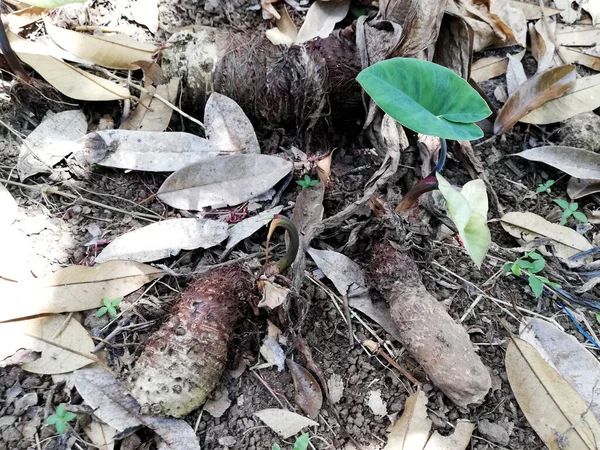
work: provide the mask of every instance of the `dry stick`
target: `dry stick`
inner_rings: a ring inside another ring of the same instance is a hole
[[[105,204],[84,198],[80,196],[64,192],[52,187],[45,185],[29,185],[5,179],[0,179],[0,183],[4,183],[27,189],[38,190],[43,194],[52,194],[57,195],[75,200],[78,200],[84,203],[132,216],[142,220],[153,222],[157,220],[157,218],[148,214],[134,212],[128,211]]]

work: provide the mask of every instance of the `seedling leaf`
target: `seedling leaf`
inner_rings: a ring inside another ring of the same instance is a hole
[[[99,308],[95,315],[98,318],[102,316],[107,313],[108,309],[108,308],[104,306],[104,307]]]
[[[559,199],[552,200],[563,209],[568,209],[569,207],[569,203],[565,200]]]
[[[543,292],[544,284],[543,282],[538,276],[534,275],[530,275],[529,278],[529,285],[534,293],[536,298],[539,298]]]
[[[305,450],[308,448],[309,440],[309,434],[307,433],[303,433],[296,441],[294,445],[294,450]]]
[[[365,69],[358,75],[357,80],[383,111],[406,127],[419,133],[457,140],[471,140],[481,138],[484,133],[473,123],[489,116],[491,112],[485,101],[465,80],[449,69],[431,62],[410,58],[393,58],[375,64]]]
[[[513,264],[512,267],[512,273],[516,276],[520,276],[521,274],[521,269],[517,264]]]
[[[574,211],[573,213],[573,217],[583,223],[588,223],[588,220],[586,216],[582,213],[578,211]]]

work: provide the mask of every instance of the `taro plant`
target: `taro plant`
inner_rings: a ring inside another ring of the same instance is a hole
[[[529,285],[536,298],[538,298],[542,295],[545,284],[554,288],[560,288],[559,284],[552,282],[545,277],[538,275],[545,267],[546,262],[543,256],[535,250],[533,250],[513,262],[505,264],[503,270],[504,274],[508,274],[510,272],[517,277],[522,276],[527,276]]]
[[[483,137],[483,131],[474,123],[488,117],[491,112],[486,102],[469,83],[448,68],[426,61],[408,58],[394,58],[371,65],[357,76],[358,82],[384,112],[407,128],[419,133],[439,137],[441,141],[441,151],[434,172],[414,186],[404,197],[395,211],[402,211],[411,208],[422,193],[439,188],[447,203],[451,217],[468,252],[475,263],[480,266],[491,242],[490,232],[487,226],[487,196],[484,184],[480,179],[467,183],[460,192],[450,185],[440,174],[444,166],[446,155],[446,139],[459,140],[474,140]]]

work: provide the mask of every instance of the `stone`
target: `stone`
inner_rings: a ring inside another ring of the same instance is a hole
[[[509,435],[506,429],[500,425],[486,420],[482,420],[478,422],[477,428],[482,437],[494,443],[505,446],[508,445],[510,440]]]
[[[600,151],[600,117],[595,114],[590,112],[575,116],[563,122],[560,132],[561,140],[560,144],[564,146],[568,146],[580,148],[587,150],[598,152]]]

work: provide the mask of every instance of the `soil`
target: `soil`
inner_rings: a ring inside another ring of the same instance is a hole
[[[482,291],[495,298],[553,318],[583,343],[584,339],[550,299],[536,300],[525,282],[497,275],[506,260],[504,254],[493,251],[480,270],[476,270],[455,236],[440,240],[435,237],[440,221],[419,207],[408,219],[408,232],[402,245],[409,248],[429,292],[446,305],[451,316],[458,321],[476,303],[463,322],[479,355],[492,374],[492,389],[481,406],[458,408],[428,381],[426,375],[410,357],[400,352],[401,345],[365,316],[372,330],[399,354],[399,361],[421,382],[429,399],[428,414],[436,429],[447,435],[460,419],[477,423],[470,450],[504,449],[529,450],[545,448],[524,417],[508,384],[504,363],[507,335],[502,323],[517,332],[516,309],[478,296]],[[339,403],[323,406],[311,442],[315,449],[383,449],[390,420],[403,411],[405,401],[414,391],[407,379],[383,359],[372,355],[359,345],[349,346],[346,325],[327,292],[306,279],[302,292],[309,311],[300,330],[326,380],[337,374],[343,379],[344,391]],[[231,407],[218,419],[199,409],[184,418],[196,430],[202,449],[270,449],[276,441],[284,448],[292,448],[294,442],[281,440],[252,414],[259,410],[294,403],[294,391],[290,373],[271,368],[239,374],[239,367],[255,365],[266,327],[267,314],[247,308],[244,322],[239,325],[230,345],[229,368],[221,383],[228,391]],[[100,249],[93,239],[99,228],[104,242],[147,224],[136,217],[66,198],[42,195],[41,190],[7,186],[19,205],[18,227],[30,237],[32,273],[45,274],[71,264],[89,264]],[[474,143],[474,149],[504,211],[531,211],[543,216],[557,212],[552,197],[566,198],[566,180],[559,171],[507,156],[528,147],[561,140],[557,128],[516,127],[508,134]],[[77,448],[92,449],[83,433],[57,437],[53,428],[42,425],[45,418],[59,403],[77,404],[82,402],[73,388],[59,378],[28,373],[15,366],[0,368],[0,450]],[[94,168],[87,180],[74,179],[65,166],[52,174],[33,177],[26,184],[35,185],[52,184],[69,193],[71,186],[85,198],[130,211],[133,204],[141,204],[164,217],[182,217],[153,196],[167,175],[130,172]],[[164,41],[176,28],[195,24],[259,31],[267,27],[253,1],[160,1],[160,29],[155,38]],[[332,215],[355,198],[378,165],[357,143],[347,145],[333,157],[333,178],[324,200],[326,215]],[[345,254],[364,266],[375,240],[394,237],[391,225],[368,213],[349,221],[349,226],[324,234],[312,244],[318,248],[342,249]],[[166,278],[146,291],[144,287],[125,298],[125,305],[135,305],[128,321],[166,320],[172,304],[189,279]],[[73,107],[29,98],[19,89],[12,93],[21,103],[3,104],[3,118],[18,134],[27,135],[49,111],[58,112]],[[106,350],[106,362],[124,374],[129,372],[155,325],[136,333],[122,332]],[[97,0],[89,7],[83,24],[131,27],[139,37],[152,37],[148,30],[120,17],[115,1]],[[3,126],[0,144],[0,178],[18,181],[15,172],[20,142]],[[218,251],[192,251],[166,261],[166,265],[179,272],[193,271],[198,265],[219,262]],[[121,104],[80,104],[93,127],[108,114],[116,122],[120,118]],[[498,220],[502,212],[490,209],[492,241],[501,248],[518,247],[516,241],[505,233]],[[116,322],[106,329],[108,318],[95,319],[94,310],[80,317],[93,336],[104,338],[117,326]],[[451,153],[444,176],[459,186],[471,179],[465,167]],[[267,231],[261,231],[241,245],[229,258],[263,250]],[[142,430],[116,444],[116,450],[154,448]],[[272,152],[294,140],[282,131],[273,145],[273,135],[262,136],[261,145]],[[379,391],[389,414],[377,417],[366,402],[373,391]],[[557,180],[550,195],[533,193],[538,185],[549,179]],[[598,210],[597,195],[580,200],[580,210]],[[291,183],[280,204],[293,202],[300,188]],[[381,194],[389,199],[407,188],[400,181]],[[368,331],[357,321],[352,325],[359,340],[372,338]],[[496,83],[506,83],[503,76],[482,86],[492,99]],[[598,245],[598,229],[594,226],[585,234]],[[286,347],[288,357],[299,359],[296,347]],[[175,115],[170,128],[181,130],[181,119]],[[419,178],[418,162],[415,171],[409,170],[412,179]],[[350,238],[353,228],[361,229],[356,240]],[[81,22],[81,16],[74,14],[69,20]],[[323,277],[322,282],[332,288],[331,283]],[[317,269],[309,262],[308,271]],[[408,153],[403,164],[411,161]]]

